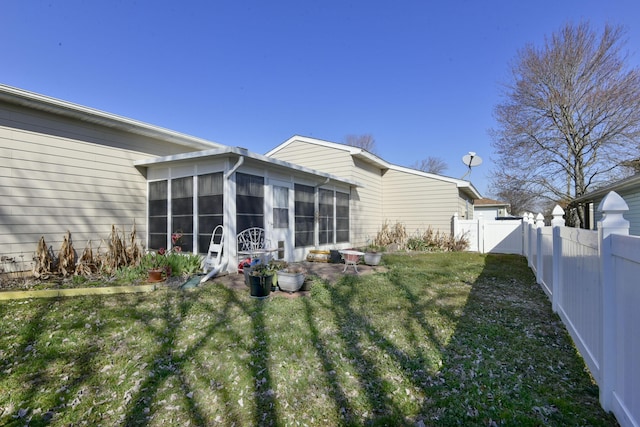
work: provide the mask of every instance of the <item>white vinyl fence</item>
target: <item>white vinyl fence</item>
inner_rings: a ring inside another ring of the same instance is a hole
[[[603,213],[603,220],[598,223],[598,231],[585,230],[565,227],[562,219],[563,211],[558,205],[554,210],[554,218],[550,227],[545,227],[539,215],[536,223],[528,216],[524,224],[523,249],[537,280],[552,301],[553,310],[559,314],[600,388],[600,401],[604,409],[613,412],[622,427],[633,426],[640,427],[640,236],[629,236],[629,223],[622,215],[629,209],[623,199],[615,192],[611,192],[602,201],[598,209]]]
[[[523,222],[521,219],[507,220],[484,220],[481,214],[476,218],[472,220],[460,220],[456,212],[453,219],[453,231],[455,236],[465,236],[469,242],[469,250],[482,253],[500,253],[523,254]]]

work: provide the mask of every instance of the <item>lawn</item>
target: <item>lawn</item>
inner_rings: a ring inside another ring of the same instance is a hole
[[[265,300],[251,299],[248,291],[233,290],[211,283],[191,291],[165,289],[151,293],[18,301],[0,302],[0,425],[150,425],[236,425],[323,425],[484,425],[616,425],[615,419],[600,408],[597,388],[522,256],[457,253],[414,255],[385,254],[386,273],[358,277],[346,276],[333,285],[316,278],[309,297],[293,299],[275,297]]]

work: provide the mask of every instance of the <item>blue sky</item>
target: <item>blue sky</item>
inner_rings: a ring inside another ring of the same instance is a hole
[[[640,66],[640,3],[635,0],[558,0],[360,1],[274,1],[161,1],[3,0],[0,4],[0,83],[58,98],[225,144],[264,153],[295,134],[344,143],[346,134],[373,134],[378,155],[390,162],[407,167],[428,156],[441,157],[449,166],[444,175],[460,178],[467,171],[460,158],[469,151],[475,151],[485,162],[471,173],[470,180],[486,196],[493,155],[487,130],[495,126],[493,108],[500,100],[500,82],[509,82],[509,65],[526,43],[542,44],[545,38],[568,22],[588,21],[599,30],[606,22],[627,27],[629,66]]]

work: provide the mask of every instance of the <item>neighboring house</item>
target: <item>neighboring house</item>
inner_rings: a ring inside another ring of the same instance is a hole
[[[624,218],[630,222],[630,234],[635,235],[640,235],[640,174],[635,175],[590,192],[574,200],[574,203],[578,204],[580,209],[584,210],[586,225],[584,228],[591,229],[597,229],[597,222],[602,219],[602,213],[598,211],[598,207],[603,198],[611,191],[618,193],[625,201],[629,207],[629,211],[624,214]]]
[[[215,225],[224,222],[231,267],[235,265],[235,233],[250,225],[264,227],[273,243],[282,242],[280,254],[288,260],[302,260],[305,251],[318,245],[350,247],[350,190],[355,182],[262,156],[100,111],[0,84],[0,254],[4,261],[0,266],[6,271],[31,269],[34,252],[41,235],[55,253],[59,250],[64,233],[69,229],[76,250],[79,254],[91,239],[93,249],[105,250],[112,224],[127,235],[135,221],[138,238],[146,248],[170,247],[172,232],[183,232],[182,246],[185,250],[201,253],[206,252],[210,235]],[[319,209],[330,222],[320,226],[314,221]],[[10,259],[18,262],[7,266]]]
[[[474,199],[474,215],[482,214],[483,218],[486,220],[493,220],[498,217],[505,217],[509,215],[510,204],[503,202],[486,198],[479,199]]]
[[[351,241],[356,246],[363,245],[372,240],[385,222],[404,224],[408,233],[422,232],[431,227],[435,230],[448,233],[452,233],[452,215],[457,212],[460,218],[473,218],[473,200],[482,197],[470,182],[423,172],[413,169],[392,164],[360,148],[302,136],[294,136],[270,151],[265,155],[336,175],[356,182],[359,186],[353,186],[351,195],[353,215]]]

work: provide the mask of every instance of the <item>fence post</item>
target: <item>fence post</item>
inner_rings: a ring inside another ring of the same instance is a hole
[[[553,238],[552,243],[553,247],[552,264],[552,310],[557,313],[559,304],[561,300],[561,280],[563,276],[562,265],[562,252],[561,227],[565,227],[565,220],[563,219],[564,211],[558,204],[553,209],[552,214],[553,218],[551,222],[553,229]]]
[[[615,273],[611,247],[611,234],[629,235],[629,221],[623,218],[623,213],[629,210],[628,206],[622,197],[612,191],[606,195],[598,206],[598,210],[603,213],[602,220],[598,222],[599,252],[601,265],[602,313],[602,358],[600,392],[600,402],[605,411],[611,411],[613,393],[616,388],[615,378],[617,365],[616,318],[616,302]]]
[[[543,257],[541,256],[542,252],[542,229],[544,226],[544,217],[540,212],[536,217],[536,280],[538,284],[542,284],[543,280]]]
[[[483,216],[481,213],[477,215],[477,227],[478,245],[478,249],[479,253],[485,253],[484,242],[485,242],[484,233],[484,229]]]
[[[453,236],[456,237],[458,236],[459,229],[459,225],[458,220],[459,222],[458,213],[459,212],[455,212],[453,215],[452,221],[453,231]]]
[[[531,232],[532,214],[526,212],[523,219],[525,230],[525,242],[524,246],[525,254],[529,267],[532,267],[531,260]]]

